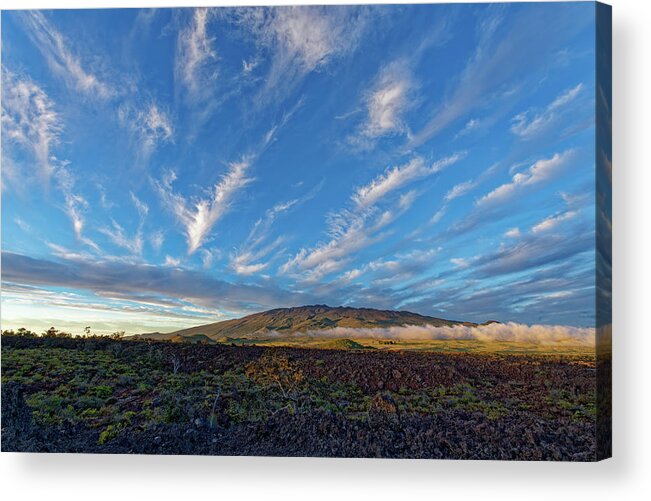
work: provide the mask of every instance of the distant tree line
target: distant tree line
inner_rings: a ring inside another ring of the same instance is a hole
[[[40,334],[22,327],[14,331],[11,329],[2,331],[2,336],[32,337],[53,338],[88,338],[92,339],[105,338],[109,338],[115,340],[121,340],[125,335],[125,331],[117,331],[110,334],[95,334],[91,332],[91,328],[88,326],[84,328],[84,335],[74,335],[68,332],[58,330],[54,327],[51,327]]]

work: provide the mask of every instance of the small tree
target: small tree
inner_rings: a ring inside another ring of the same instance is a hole
[[[304,380],[303,372],[286,357],[275,354],[264,354],[256,361],[249,363],[245,369],[245,375],[250,379],[260,384],[268,386],[277,386],[281,391],[284,397],[295,400],[299,390]]]
[[[62,331],[60,331],[54,327],[52,327],[45,331],[42,335],[42,337],[47,338],[72,338],[72,334]]]
[[[177,374],[177,373],[181,366],[181,361],[178,355],[176,354],[172,354],[170,358],[170,360],[172,364],[173,374]]]
[[[36,337],[37,335],[36,333],[29,330],[23,327],[22,327],[17,330],[16,334],[19,336],[24,337]]]
[[[51,327],[47,330],[43,332],[42,337],[49,338],[54,338],[58,336],[59,331],[55,327]]]

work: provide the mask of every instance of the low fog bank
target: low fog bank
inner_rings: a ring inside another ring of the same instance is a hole
[[[496,323],[474,327],[458,325],[454,326],[407,326],[380,328],[351,328],[337,327],[332,329],[311,331],[294,334],[298,336],[308,336],[334,338],[365,338],[403,340],[465,340],[521,342],[538,344],[573,343],[595,345],[595,328],[589,328],[554,325],[527,325],[510,322],[508,323]]]

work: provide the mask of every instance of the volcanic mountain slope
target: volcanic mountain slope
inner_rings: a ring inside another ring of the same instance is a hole
[[[368,308],[332,307],[325,305],[312,305],[297,307],[276,309],[254,314],[238,319],[229,320],[195,327],[164,334],[163,333],[143,334],[135,337],[143,337],[157,339],[165,339],[201,335],[217,341],[228,338],[249,337],[262,337],[273,332],[280,334],[292,334],[331,329],[338,327],[357,328],[370,328],[415,325],[449,326],[461,324],[473,326],[477,324],[447,320],[404,311],[377,310]]]

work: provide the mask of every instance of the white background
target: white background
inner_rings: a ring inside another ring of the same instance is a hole
[[[647,0],[613,0],[614,88],[614,309],[614,458],[597,464],[474,462],[452,461],[308,459],[302,458],[262,458],[59,455],[0,453],[0,491],[5,499],[88,500],[221,498],[226,499],[414,499],[562,500],[566,499],[617,500],[651,499],[651,392],[650,363],[651,317],[649,228],[651,224],[651,168],[648,151],[651,146],[650,105],[651,2]],[[99,1],[95,0],[0,0],[2,9],[213,5],[293,3],[264,0],[174,0]]]

